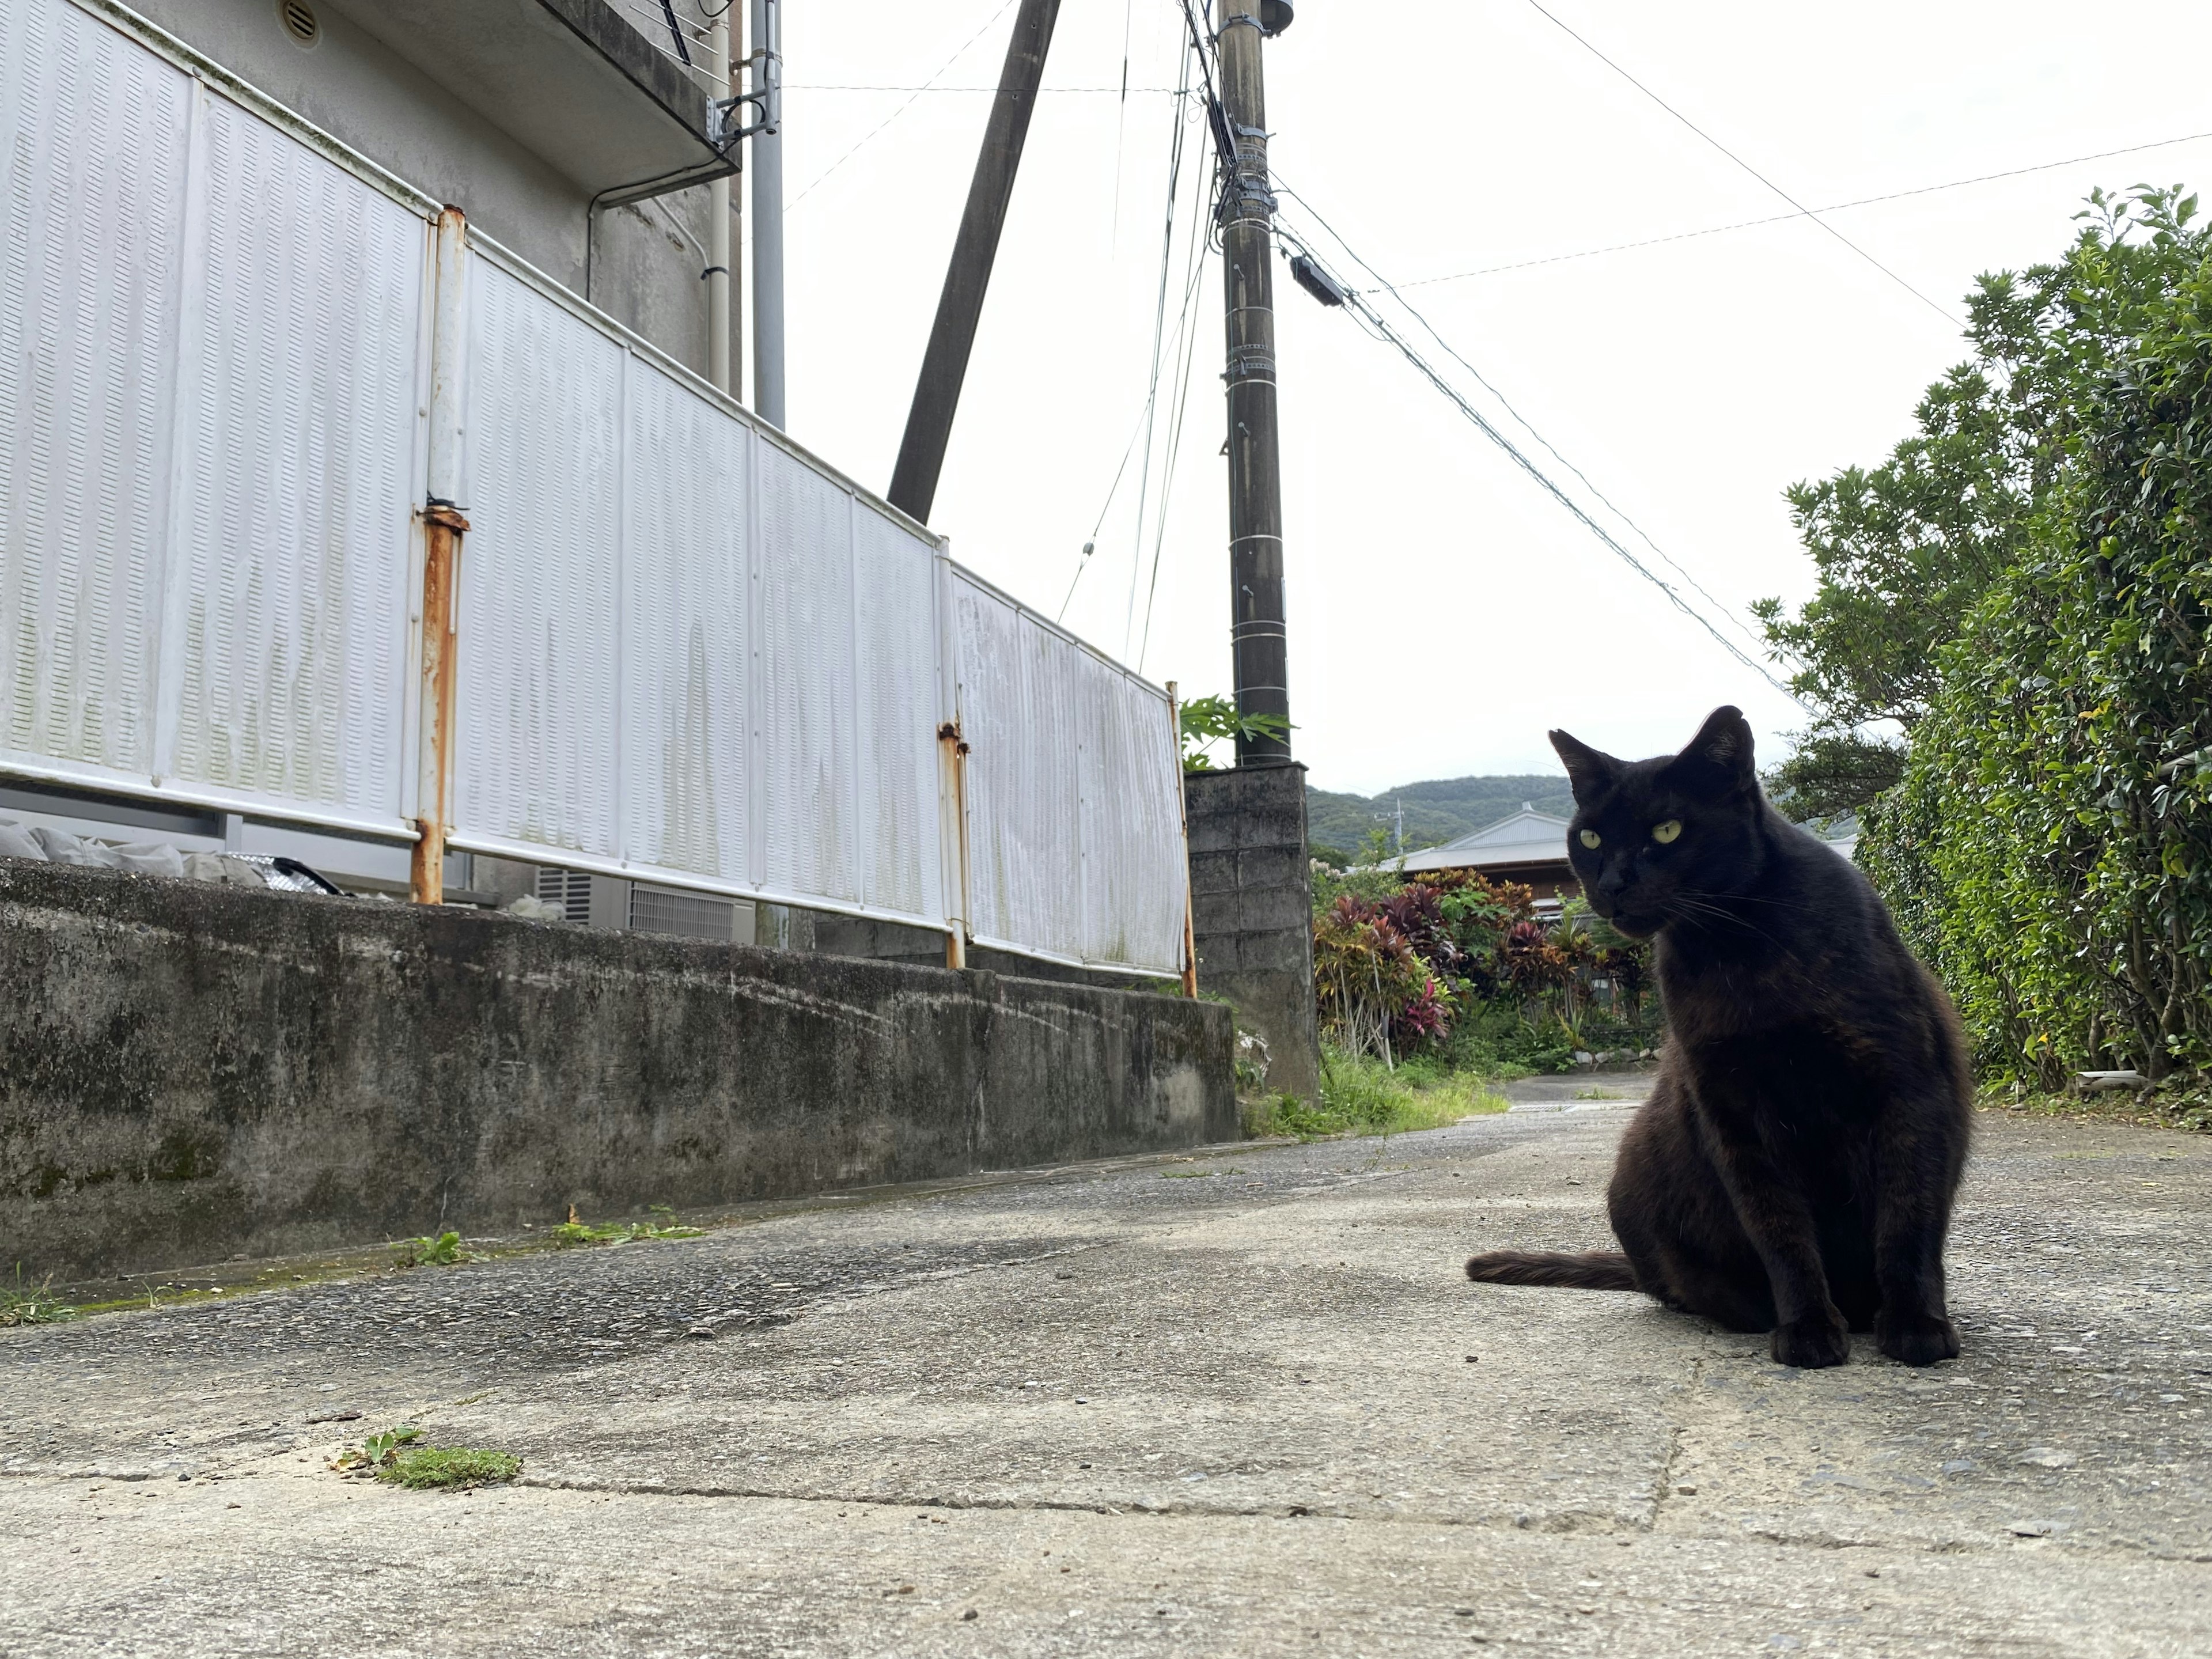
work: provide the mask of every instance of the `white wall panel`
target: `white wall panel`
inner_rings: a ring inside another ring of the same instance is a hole
[[[951,581],[959,718],[969,750],[966,775],[971,931],[981,943],[1051,957],[1170,974],[1180,971],[1187,879],[1176,769],[1180,763],[1164,696],[955,568]]]
[[[420,334],[428,230],[421,217],[256,116],[212,96],[204,107],[204,232],[192,236],[186,281],[198,289],[196,324],[180,344],[180,460],[173,623],[178,708],[173,776],[283,801],[312,801],[395,821],[398,817]]]
[[[614,339],[484,258],[474,257],[467,276],[468,338],[462,441],[463,510],[471,520],[461,560],[453,799],[458,831],[611,859],[618,856],[617,771],[623,394],[627,351]]]
[[[624,447],[627,468],[623,559],[623,840],[632,863],[747,884],[749,574],[745,556],[748,428],[653,365],[634,356],[629,361]]]
[[[0,205],[6,224],[0,255],[0,750],[33,762],[81,763],[145,776],[153,767],[155,685],[185,170],[191,81],[179,70],[59,0],[10,0],[0,7]]]
[[[1085,653],[1077,668],[1075,695],[1081,732],[1084,911],[1081,953],[1085,960],[1179,969],[1182,951],[1182,921],[1188,887],[1177,775],[1179,757],[1168,703],[1158,690]]]
[[[1082,943],[1081,805],[1077,726],[1071,701],[1075,646],[957,570],[954,576],[960,722],[969,749],[966,767],[971,930],[986,943],[1079,959]]]
[[[864,502],[855,501],[853,515],[855,634],[855,711],[863,900],[872,908],[942,918],[943,907],[937,728],[939,720],[935,552],[933,545]]]
[[[757,741],[763,841],[762,882],[771,890],[860,903],[854,653],[853,503],[846,489],[773,443],[757,443],[759,605]]]

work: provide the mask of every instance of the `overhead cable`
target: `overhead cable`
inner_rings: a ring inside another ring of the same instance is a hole
[[[1802,703],[1790,687],[1759,662],[1751,658],[1667,580],[1640,561],[1504,434],[1379,313],[1361,291],[1340,282],[1347,296],[1343,309],[1358,319],[1372,335],[1388,343],[1507,457],[1620,560],[1662,593],[1677,610],[1704,629],[1729,654],[1783,695]],[[1316,258],[1313,251],[1292,233],[1292,239],[1309,258]]]
[[[1171,136],[1155,320],[1145,422],[1144,457],[1133,542],[1133,564],[1125,619],[1122,656],[1128,656],[1139,574],[1141,568],[1146,512],[1151,486],[1158,389],[1162,370],[1167,296],[1185,147],[1184,124],[1178,108]],[[1188,84],[1192,50],[1187,45],[1182,51],[1180,78]],[[1187,320],[1189,288],[1187,282],[1183,313]],[[1179,320],[1179,333],[1185,325]]]
[[[1275,185],[1307,211],[1346,254],[1401,307],[1444,352],[1480,385],[1531,439],[1576,477],[1589,494],[1758,647],[1765,642],[1746,624],[1733,608],[1705,588],[1694,574],[1658,544],[1630,515],[1612,501],[1576,465],[1548,441],[1487,377],[1444,338],[1420,311],[1407,301],[1397,287],[1362,257],[1307,199],[1276,174]]]
[[[1006,0],[922,87],[916,88],[909,97],[848,149],[791,199],[785,208],[787,213],[905,112],[923,93],[927,91],[983,37],[1014,3],[1016,0]]]
[[[1529,5],[1695,135],[1796,210],[1797,215],[1810,219],[1831,236],[1954,326],[1961,326],[1959,319],[1832,225],[1697,125],[1536,0],[1528,0]]]
[[[1807,215],[1792,211],[1547,257],[1418,279],[1396,285],[1401,290],[1559,264],[1795,221]],[[1812,210],[1814,215],[1828,214],[2041,173],[2211,138],[2212,131],[1859,198]]]

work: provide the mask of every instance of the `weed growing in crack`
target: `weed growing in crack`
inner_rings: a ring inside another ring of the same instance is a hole
[[[419,1444],[423,1431],[414,1425],[404,1425],[368,1437],[357,1446],[346,1449],[330,1467],[349,1478],[370,1478],[416,1490],[471,1486],[513,1480],[522,1469],[522,1458],[507,1452],[483,1449],[434,1447]]]
[[[458,1231],[447,1231],[434,1237],[425,1237],[401,1242],[392,1246],[395,1267],[404,1269],[424,1266],[453,1266],[468,1258],[461,1248],[461,1236]]]
[[[675,1224],[658,1224],[654,1223],[612,1224],[593,1226],[581,1221],[572,1204],[567,1222],[550,1229],[545,1237],[555,1249],[702,1237],[704,1230]],[[652,1213],[673,1218],[673,1210],[670,1206],[652,1206]]]
[[[523,1468],[521,1457],[504,1451],[476,1449],[426,1447],[404,1449],[375,1474],[378,1480],[417,1490],[503,1483],[514,1480]]]
[[[57,1323],[76,1318],[79,1310],[53,1294],[50,1279],[39,1285],[25,1288],[21,1262],[15,1265],[13,1285],[0,1285],[0,1328]]]

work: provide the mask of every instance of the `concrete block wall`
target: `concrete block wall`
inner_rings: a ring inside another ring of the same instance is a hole
[[[1305,768],[1293,765],[1188,774],[1185,780],[1196,949],[1200,989],[1226,996],[1238,1009],[1240,1023],[1266,1038],[1270,1050],[1269,1088],[1313,1098],[1319,1088],[1318,1044],[1312,986],[1310,859],[1307,843]]]
[[[609,1219],[655,1203],[693,1206],[1234,1139],[1238,1133],[1229,1011],[1180,998],[521,921],[473,909],[307,896],[0,859],[0,1262],[61,1280],[362,1243],[450,1227],[486,1232],[583,1214]]]

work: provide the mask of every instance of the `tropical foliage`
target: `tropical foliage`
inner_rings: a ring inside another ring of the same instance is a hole
[[[1551,925],[1539,920],[1533,890],[1463,870],[1425,871],[1408,878],[1396,870],[1373,864],[1347,872],[1316,872],[1314,951],[1316,1006],[1324,1036],[1337,1049],[1394,1065],[1409,1054],[1441,1052],[1462,1032],[1485,1029],[1505,1039],[1506,1057],[1559,1063],[1592,1040],[1583,1028],[1594,1013],[1614,1025],[1639,1026],[1650,973],[1647,947],[1614,933],[1577,900]]]
[[[1821,714],[1777,788],[1801,805],[1863,811],[1860,857],[1887,894],[1911,940],[1954,993],[1989,1073],[2050,1088],[2077,1067],[2135,1066],[2154,1078],[2212,1058],[2212,249],[2191,196],[2148,189],[2119,200],[2093,197],[2087,224],[2061,261],[2015,276],[1985,277],[1972,303],[1975,359],[1929,392],[1917,433],[1881,467],[1800,488],[1791,498],[1822,579],[1817,596],[1793,617],[1766,606],[1769,638],[1803,664],[1796,685]],[[1866,736],[1869,722],[1888,722],[1903,744]]]
[[[1188,771],[1217,769],[1211,752],[1217,743],[1285,738],[1291,729],[1291,722],[1279,715],[1243,714],[1228,697],[1212,696],[1189,700],[1180,706],[1178,719],[1183,768]]]

